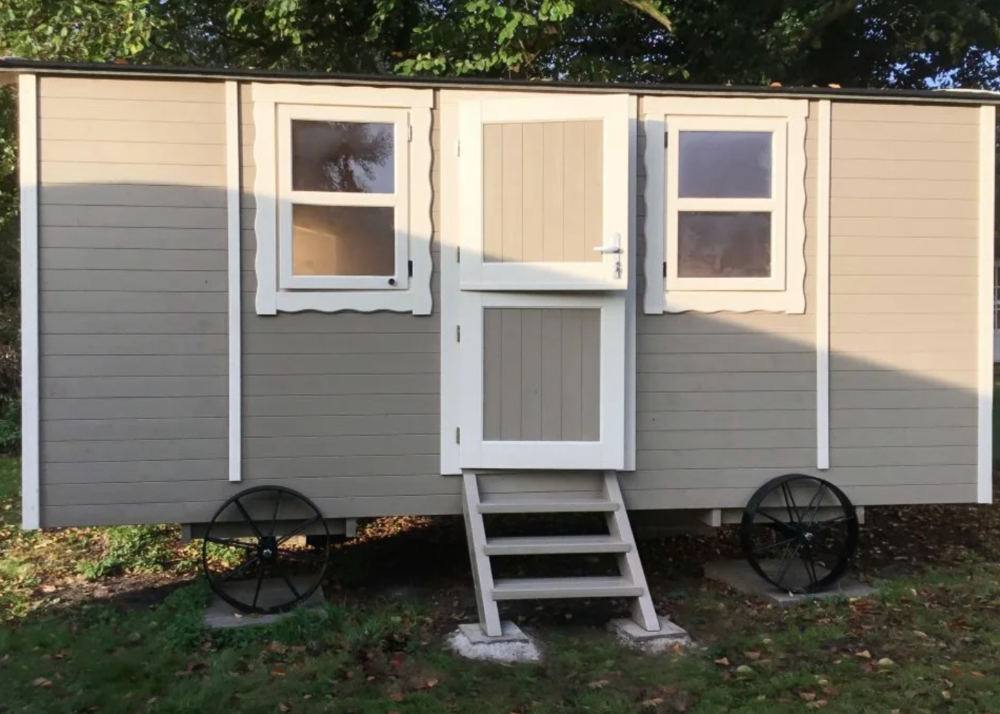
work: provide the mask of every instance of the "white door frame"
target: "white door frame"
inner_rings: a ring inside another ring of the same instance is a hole
[[[461,347],[461,425],[460,464],[462,468],[536,469],[625,469],[626,295],[615,295],[478,292],[462,292],[460,310],[462,330]],[[483,438],[484,388],[484,310],[489,308],[554,309],[596,309],[600,311],[600,433],[597,441],[487,441]]]
[[[629,283],[629,187],[632,174],[629,147],[631,117],[634,100],[628,95],[610,95],[548,97],[525,99],[469,99],[460,102],[459,230],[461,235],[461,288],[469,290],[627,290]],[[577,121],[602,120],[603,178],[602,228],[603,245],[590,248],[619,249],[618,253],[606,252],[600,262],[522,263],[498,263],[483,261],[483,125],[488,123]]]

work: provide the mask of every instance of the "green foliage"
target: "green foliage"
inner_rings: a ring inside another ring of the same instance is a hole
[[[86,578],[91,580],[119,573],[145,573],[162,571],[172,554],[170,546],[174,536],[170,529],[162,526],[121,526],[104,529],[105,549],[103,555],[95,561],[86,561],[79,564],[79,572]]]

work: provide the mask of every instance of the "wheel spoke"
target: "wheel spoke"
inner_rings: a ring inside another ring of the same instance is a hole
[[[245,572],[254,564],[259,562],[258,556],[254,555],[221,579],[220,582],[227,582],[236,577],[236,576]]]
[[[278,491],[278,497],[276,501],[273,515],[270,530],[270,536],[274,537],[280,507],[283,495],[283,491]]]
[[[318,564],[325,564],[328,558],[298,551],[282,550],[281,555],[289,559],[301,562],[306,562]]]
[[[808,546],[802,550],[802,560],[811,585],[815,585],[818,581],[815,563],[813,562],[811,549]]]
[[[790,543],[785,550],[780,561],[778,570],[775,576],[775,581],[780,585],[783,581],[788,569],[795,558],[798,554],[798,546],[796,545],[793,553],[793,547]]]
[[[254,545],[234,539],[221,538],[214,536],[206,535],[204,539],[208,542],[222,546],[237,548],[246,551],[254,551],[257,549]]]
[[[765,511],[757,511],[758,514],[767,518],[777,524],[779,527],[785,534],[790,535],[797,536],[799,532],[793,524],[787,523]]]
[[[823,498],[827,489],[826,484],[822,484],[810,501],[806,509],[809,519],[808,525],[813,525],[821,507],[822,507]]]
[[[276,568],[280,575],[294,595],[297,600],[301,600],[302,596],[295,587],[291,580],[285,572],[283,568],[277,567]]]
[[[317,522],[321,520],[321,516],[317,515],[311,519],[295,528],[294,530],[278,539],[277,543],[279,546],[291,538],[296,536],[303,532]]]
[[[258,577],[254,595],[252,603],[252,607],[256,610],[264,576],[264,568],[260,567],[258,570]]]
[[[797,505],[795,504],[794,497],[791,492],[791,490],[785,482],[781,486],[785,499],[786,508],[789,514],[789,521],[792,523],[801,522],[801,519],[796,517],[798,513]],[[794,516],[793,513],[793,507],[794,509]]]
[[[760,554],[782,546],[785,546],[793,542],[797,539],[795,537],[765,545],[754,548],[754,554]]]
[[[234,503],[245,521],[255,536],[259,539],[263,537],[261,533],[250,517],[248,513],[238,498],[235,498]]]
[[[830,521],[822,522],[813,532],[817,534],[825,532],[837,525],[855,520],[856,516],[843,516]]]

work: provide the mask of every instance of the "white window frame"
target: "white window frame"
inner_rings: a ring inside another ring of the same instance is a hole
[[[650,97],[644,103],[643,126],[646,143],[644,155],[647,177],[645,192],[647,211],[645,227],[646,245],[644,311],[648,314],[691,311],[761,311],[805,313],[805,134],[809,100],[684,98]],[[683,131],[765,131],[772,134],[771,198],[683,198],[678,196],[679,134]],[[712,277],[682,277],[677,275],[678,214],[688,211],[721,212],[743,211],[771,213],[771,276],[755,278]]]
[[[257,280],[256,313],[262,315],[313,310],[328,312],[347,311],[392,311],[426,315],[432,313],[431,202],[431,127],[432,91],[367,87],[343,87],[253,83],[252,88],[255,139],[254,143],[257,252],[255,266]],[[350,121],[394,124],[394,194],[377,194],[292,190],[291,122],[297,120]],[[381,206],[394,208],[396,239],[394,276],[305,276],[292,274],[292,206],[296,205]]]

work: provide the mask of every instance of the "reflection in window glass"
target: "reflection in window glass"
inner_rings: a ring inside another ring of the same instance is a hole
[[[305,121],[297,120],[292,122],[292,190],[368,193],[394,193],[394,128],[392,124],[324,121]]]
[[[679,136],[679,196],[697,198],[767,198],[771,196],[771,174],[772,134],[768,132],[680,131]]]
[[[395,272],[394,208],[372,207],[293,205],[292,274],[303,276],[393,276]]]
[[[679,217],[677,273],[679,277],[769,277],[771,273],[771,214],[764,212],[680,212]]]

